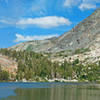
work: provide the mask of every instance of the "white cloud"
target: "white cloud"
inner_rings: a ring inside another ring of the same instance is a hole
[[[82,3],[79,7],[79,9],[83,11],[89,9],[95,9],[96,7],[96,5],[94,4]]]
[[[82,0],[82,2],[87,3],[100,3],[100,0]]]
[[[64,2],[64,6],[66,7],[70,7],[77,6],[80,10],[84,11],[83,10],[95,9],[96,8],[98,3],[100,3],[100,0],[65,0]]]
[[[64,2],[64,6],[69,7],[75,6],[78,5],[81,0],[65,0]]]
[[[43,28],[50,28],[66,25],[67,26],[71,25],[71,23],[69,19],[63,17],[53,16],[45,16],[47,17],[43,17],[31,18],[22,19],[18,20],[10,19],[4,20],[6,19],[0,19],[0,24],[2,24],[6,26],[6,25],[15,26],[19,28],[23,28],[23,29],[27,27],[31,27],[36,26]]]
[[[98,2],[99,4],[100,2],[100,0],[83,0],[81,4],[80,4],[78,8],[83,11],[85,10],[94,9],[98,6],[96,6]]]
[[[20,34],[16,34],[16,40],[13,41],[16,42],[26,41],[37,40],[42,40],[54,37],[58,37],[58,34],[50,35],[38,35],[40,36],[36,35],[35,36],[31,36],[27,35],[29,36],[24,36]]]
[[[72,23],[69,21],[70,20],[63,17],[53,16],[48,16],[46,17],[33,18],[23,19],[19,20],[16,24],[18,26],[27,27],[25,26],[33,25],[38,26],[44,28],[48,28],[57,27],[63,25],[69,25]]]
[[[45,17],[40,17],[34,18],[30,18],[18,20],[8,19],[9,20],[1,19],[0,20],[0,24],[4,24],[6,27],[6,25],[15,26],[19,28],[23,28],[23,29],[27,27],[31,27],[36,26],[43,28],[50,28],[66,25],[67,26],[71,25],[71,23],[69,19],[63,17],[53,16],[47,16]]]
[[[6,20],[1,19],[0,22],[1,23],[7,24],[11,24],[12,23]]]

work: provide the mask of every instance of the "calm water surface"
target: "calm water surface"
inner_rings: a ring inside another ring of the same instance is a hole
[[[100,100],[100,86],[95,84],[81,83],[0,83],[0,100]]]

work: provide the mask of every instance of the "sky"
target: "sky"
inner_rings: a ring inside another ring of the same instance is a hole
[[[33,40],[41,40],[53,37],[57,37],[61,35],[65,32],[69,31],[75,25],[90,15],[93,11],[99,7],[100,7],[100,0],[0,0],[0,48],[5,48],[10,47],[19,43],[22,42]]]

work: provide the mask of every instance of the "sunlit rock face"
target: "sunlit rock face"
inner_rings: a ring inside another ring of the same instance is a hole
[[[5,56],[2,56],[4,55],[0,54],[0,67],[4,70],[14,75],[16,75],[17,69],[17,64],[13,59],[12,61],[9,57]]]
[[[100,8],[96,10],[88,17],[75,26],[73,29],[68,32],[67,32],[58,38],[54,47],[50,49],[52,50],[50,51],[55,51],[55,50],[59,51],[64,50],[73,50],[81,48],[86,48],[92,45],[100,33]]]

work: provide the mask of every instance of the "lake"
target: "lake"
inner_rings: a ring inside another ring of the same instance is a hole
[[[39,82],[41,83],[0,83],[0,100],[100,100],[100,85],[88,83],[43,83]]]

